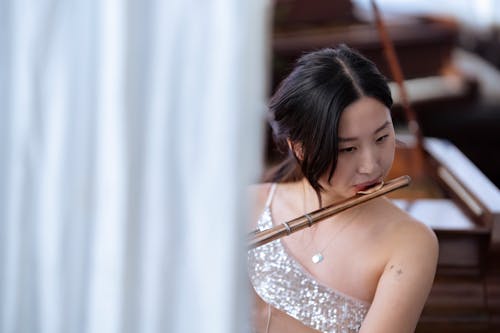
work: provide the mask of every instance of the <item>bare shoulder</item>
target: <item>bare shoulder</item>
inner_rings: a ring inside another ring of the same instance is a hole
[[[264,209],[272,184],[273,183],[258,183],[247,186],[247,196],[249,205],[250,223],[250,228],[251,230],[255,229],[257,221]]]
[[[379,279],[372,305],[360,332],[413,332],[433,283],[438,259],[438,240],[433,230],[426,225],[388,202],[379,206],[383,208],[379,212],[379,219],[384,213],[388,220],[385,225],[383,241],[389,245],[384,269]]]
[[[390,234],[393,239],[393,243],[396,247],[395,251],[398,252],[409,253],[414,252],[423,254],[427,256],[427,259],[431,259],[438,256],[438,241],[436,235],[432,229],[423,222],[416,219],[391,203],[395,212],[393,215],[395,219],[392,226],[392,231]]]
[[[266,198],[272,184],[273,183],[254,183],[256,184],[252,184],[247,187],[247,191],[248,195],[252,198],[257,198],[259,197],[265,201],[265,197]]]
[[[256,184],[252,184],[247,187],[247,196],[250,201],[251,205],[250,207],[257,209],[263,209],[265,205],[267,198],[268,198],[272,183],[258,183]]]

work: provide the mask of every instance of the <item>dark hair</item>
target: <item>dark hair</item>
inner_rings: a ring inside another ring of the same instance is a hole
[[[336,167],[338,155],[338,130],[339,120],[344,109],[349,105],[362,97],[367,96],[375,98],[390,109],[393,103],[387,80],[370,60],[344,45],[335,48],[326,48],[303,55],[296,63],[294,69],[280,84],[276,92],[271,98],[269,108],[271,125],[277,146],[283,152],[287,152],[287,158],[273,170],[267,181],[296,181],[305,176],[316,192],[321,205],[320,193],[323,189],[317,180],[328,172],[328,181],[330,182]],[[287,139],[300,150],[302,156],[296,156],[294,149],[289,149]]]

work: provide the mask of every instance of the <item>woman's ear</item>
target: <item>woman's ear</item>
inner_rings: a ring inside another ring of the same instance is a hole
[[[297,158],[301,161],[303,160],[303,147],[301,143],[293,143],[288,137],[287,139],[287,143],[289,148]]]

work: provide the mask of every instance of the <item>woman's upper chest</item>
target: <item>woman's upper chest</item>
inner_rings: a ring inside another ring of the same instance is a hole
[[[324,242],[308,241],[306,236],[301,242],[299,234],[294,240],[291,235],[280,240],[288,254],[296,260],[299,264],[321,283],[328,287],[358,299],[371,302],[374,296],[378,282],[387,262],[387,250],[382,246],[376,246],[376,241],[371,241],[366,237],[360,236],[354,231],[345,231],[345,235],[340,235],[336,240]],[[322,235],[321,240],[327,239],[331,235]],[[316,260],[318,255],[322,257],[321,261]]]

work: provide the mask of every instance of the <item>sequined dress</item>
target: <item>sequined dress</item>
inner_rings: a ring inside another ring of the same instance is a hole
[[[279,239],[248,251],[248,267],[250,280],[256,292],[265,302],[295,318],[307,326],[323,332],[336,333],[345,333],[358,332],[370,305],[370,304],[339,292],[319,283],[307,270],[288,253]],[[270,229],[273,225],[270,207],[276,184],[272,184],[270,192],[264,210],[258,221],[258,230]]]

